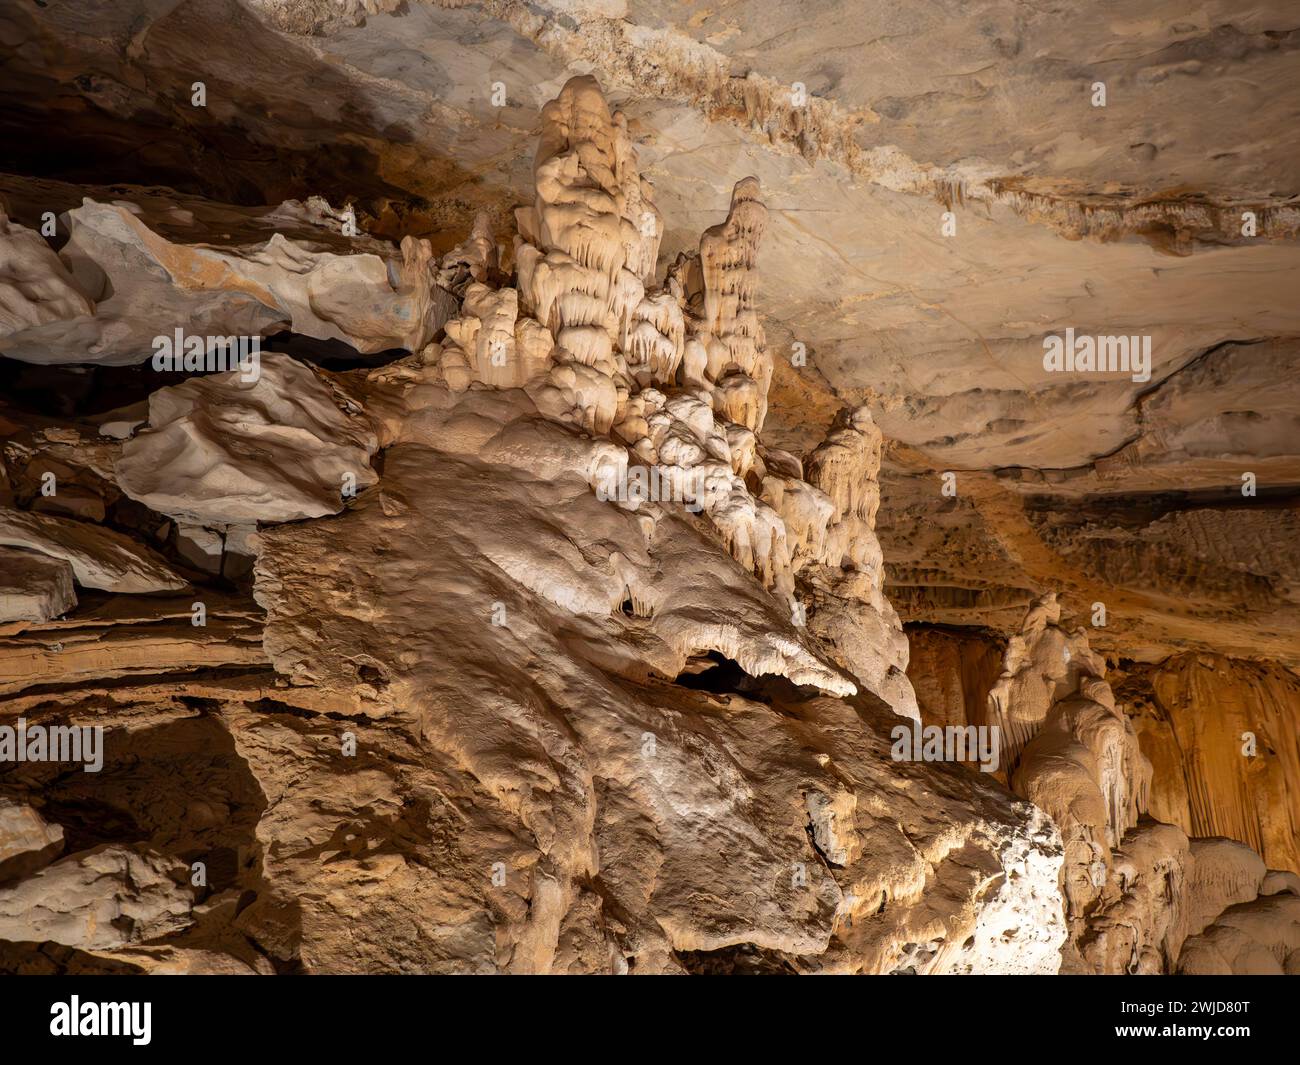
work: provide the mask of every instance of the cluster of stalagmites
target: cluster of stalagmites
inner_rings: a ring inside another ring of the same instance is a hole
[[[654,278],[663,228],[621,112],[611,112],[594,78],[576,77],[543,110],[532,203],[517,210],[513,249],[506,257],[482,216],[464,242],[438,259],[427,241],[407,237],[397,259],[363,236],[352,254],[275,235],[259,247],[223,249],[173,243],[154,233],[128,205],[87,202],[64,217],[70,238],[59,257],[34,233],[6,223],[12,284],[0,330],[0,352],[35,363],[89,358],[109,365],[140,360],[170,307],[203,339],[185,368],[208,369],[222,339],[286,326],[316,338],[345,340],[364,352],[406,347],[454,395],[476,388],[521,389],[543,415],[572,424],[593,437],[588,478],[601,497],[652,516],[660,503],[678,503],[705,515],[731,555],[783,601],[796,625],[808,623],[840,648],[840,663],[864,685],[914,715],[901,626],[883,594],[880,549],[873,532],[881,438],[865,408],[839,420],[804,472],[797,457],[760,444],[773,366],[754,301],[755,261],[768,219],[755,178],[737,183],[726,219],[703,232],[697,251],[679,254],[661,283]],[[158,390],[143,409],[108,419],[102,431],[126,440],[114,465],[124,493],[173,519],[184,555],[204,571],[224,573],[257,524],[332,514],[376,479],[369,463],[379,444],[357,411],[325,377],[283,355],[265,353],[256,374],[217,375]],[[316,201],[279,208],[285,216],[343,230],[349,215]],[[51,589],[50,605],[68,599]]]
[[[446,340],[427,351],[452,389],[465,390],[473,383],[526,389],[541,411],[601,436],[611,434],[631,448],[630,462],[659,469],[654,479],[674,500],[698,507],[709,516],[735,558],[793,604],[795,573],[809,545],[792,543],[783,514],[761,498],[768,470],[758,444],[772,368],[753,301],[753,266],[767,220],[754,178],[738,183],[726,221],[705,231],[696,254],[681,254],[661,286],[653,278],[663,229],[621,113],[611,113],[594,78],[575,78],[544,109],[535,169],[536,200],[516,212],[515,286],[492,287],[497,250],[483,226],[442,261],[442,277],[467,274],[460,315],[446,323]],[[627,470],[602,469],[602,489],[632,508],[644,500],[625,489]],[[832,507],[826,499],[815,516],[823,542]],[[806,505],[793,516],[807,522]]]
[[[1071,935],[1065,955],[1065,970],[1102,973],[1227,972],[1298,972],[1300,961],[1300,876],[1267,870],[1262,859],[1246,845],[1225,839],[1189,839],[1181,829],[1146,817],[1153,768],[1139,748],[1138,737],[1105,678],[1105,661],[1090,648],[1084,629],[1065,630],[1055,594],[1048,593],[1031,605],[1020,633],[1009,640],[1002,673],[989,694],[988,720],[1002,732],[1001,761],[1012,790],[1049,814],[1061,832],[1064,849],[1061,884]]]
[[[535,169],[536,200],[516,211],[515,284],[507,286],[486,221],[480,218],[470,238],[442,259],[438,278],[464,299],[459,314],[445,324],[445,339],[422,352],[455,392],[479,385],[525,389],[540,410],[597,436],[612,435],[630,451],[593,469],[593,487],[634,510],[656,485],[656,501],[676,501],[706,514],[734,558],[785,601],[802,625],[808,609],[796,596],[796,575],[823,571],[826,608],[817,624],[828,630],[853,624],[834,617],[833,603],[869,604],[879,622],[869,636],[878,650],[841,662],[872,690],[897,694],[908,714],[915,710],[904,674],[906,647],[899,622],[883,596],[880,550],[874,532],[881,436],[864,408],[840,420],[804,475],[798,457],[760,445],[773,366],[754,301],[756,255],[768,221],[756,178],[737,182],[726,219],[703,232],[697,252],[680,254],[659,285],[654,276],[663,227],[621,113],[611,113],[594,78],[573,78],[544,109]],[[883,641],[891,662],[883,672],[875,664]]]

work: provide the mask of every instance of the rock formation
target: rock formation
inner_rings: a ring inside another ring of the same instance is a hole
[[[1064,47],[1047,16],[897,14],[907,70],[828,16],[746,6],[648,26],[598,5],[226,3],[159,12],[131,0],[61,46],[46,8],[0,14],[0,92],[20,78],[64,85],[56,152],[42,157],[20,133],[49,113],[39,100],[0,115],[17,171],[0,182],[0,972],[395,973],[1255,974],[1300,972],[1300,682],[1296,677],[1294,301],[1286,301],[1300,221],[1272,147],[1243,165],[1187,147],[1221,123],[1153,141],[1120,84],[1141,83],[1178,117],[1203,61],[1286,82],[1272,31],[1131,28],[1099,27],[1115,105],[1065,138],[1055,115],[1073,99],[1029,59]],[[1144,378],[1053,375],[1039,345],[1076,331],[1155,341]],[[827,42],[833,34],[884,63],[898,88],[884,97]],[[966,75],[955,91],[932,78],[923,51],[960,41]],[[159,56],[213,42],[201,93]],[[135,122],[160,131],[136,161],[109,150]],[[1025,133],[962,100],[1023,105]],[[772,32],[788,37],[789,61],[775,74]]]
[[[1061,885],[1070,932],[1061,971],[1093,973],[1284,972],[1296,947],[1293,908],[1298,884],[1294,873],[1267,870],[1264,860],[1246,845],[1222,838],[1190,839],[1182,829],[1149,816],[1153,775],[1152,764],[1140,749],[1137,731],[1105,679],[1106,665],[1091,649],[1084,628],[1064,629],[1056,596],[1049,593],[1030,606],[1020,633],[1007,643],[1002,674],[990,684],[984,721],[998,726],[1002,740],[1001,763],[1011,789],[1047,813],[1060,830],[1063,846]],[[1185,960],[1182,951],[1190,939],[1193,948]]]
[[[156,391],[149,397],[148,421],[124,444],[113,474],[126,495],[160,513],[195,525],[244,526],[322,516],[341,510],[347,497],[372,485],[377,480],[369,462],[377,447],[375,434],[358,407],[323,377],[287,356],[269,353],[259,361],[255,381],[238,371],[197,378]]]

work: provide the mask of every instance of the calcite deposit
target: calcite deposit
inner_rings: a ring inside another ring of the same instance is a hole
[[[1157,4],[1143,19],[1006,7],[727,4],[717,10],[615,2],[199,0],[177,5],[72,2],[0,11],[0,94],[0,129],[14,153],[0,178],[0,972],[186,974],[1300,974],[1300,487],[1295,150],[1273,134],[1297,81],[1291,20],[1280,3],[1251,12]]]

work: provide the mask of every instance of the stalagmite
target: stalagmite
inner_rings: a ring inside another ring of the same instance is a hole
[[[440,258],[437,275],[437,283],[439,287],[459,297],[464,297],[466,288],[470,283],[489,284],[494,280],[499,264],[499,252],[492,233],[490,221],[485,212],[479,212],[475,217],[472,231],[467,239]]]
[[[1100,895],[1110,875],[1112,852],[1146,809],[1152,772],[1149,761],[1141,754],[1132,724],[1116,706],[1112,691],[1104,680],[1105,664],[1091,651],[1082,629],[1070,634],[1059,626],[1060,608],[1053,593],[1036,600],[1027,613],[1021,635],[1009,643],[1004,671],[989,696],[989,721],[998,725],[1003,738],[1002,761],[1013,789],[1049,813],[1061,828],[1067,849],[1063,873],[1071,918],[1080,920]]]
[[[698,276],[693,268],[686,273],[699,277],[702,320],[696,325],[696,336],[708,354],[706,376],[720,387],[724,409],[729,407],[740,416],[731,418],[759,431],[766,417],[767,390],[771,377],[771,365],[763,330],[754,309],[754,271],[758,248],[767,226],[767,210],[760,200],[758,179],[749,177],[735,184],[727,220],[705,231],[700,240]]]
[[[830,642],[840,660],[871,690],[888,701],[898,714],[919,719],[914,692],[906,676],[908,645],[896,612],[884,593],[884,566],[880,546],[874,530],[880,502],[879,474],[883,439],[867,408],[840,411],[823,441],[804,462],[807,481],[829,505],[818,510],[826,515],[825,529],[815,528],[803,537],[816,551],[804,573],[811,593],[810,628]]]
[[[766,217],[755,179],[738,182],[728,219],[703,234],[698,268],[685,269],[700,285],[693,304],[673,274],[662,289],[654,286],[653,273],[663,226],[638,166],[622,114],[610,111],[594,79],[578,76],[542,112],[542,132],[534,165],[536,200],[516,213],[517,300],[508,288],[489,295],[478,282],[467,282],[460,315],[449,322],[440,360],[445,381],[460,392],[473,380],[499,387],[524,386],[542,411],[596,434],[616,433],[680,501],[704,512],[735,559],[788,601],[793,601],[793,567],[787,530],[779,514],[751,493],[744,480],[757,459],[755,434],[762,426],[770,369],[764,370],[762,331],[753,309],[753,268]],[[531,331],[527,359],[508,338],[509,324]],[[691,352],[717,352],[714,373],[692,361]],[[491,373],[484,360],[492,349],[511,369]],[[468,259],[470,241],[453,255],[455,264]],[[542,355],[551,336],[555,347]]]

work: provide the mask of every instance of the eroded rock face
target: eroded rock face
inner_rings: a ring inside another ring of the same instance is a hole
[[[49,363],[91,361],[113,366],[139,363],[159,354],[157,321],[172,316],[197,337],[255,336],[285,326],[305,335],[346,341],[362,352],[374,352],[397,347],[418,350],[441,329],[453,300],[435,283],[429,243],[411,237],[389,263],[366,250],[350,256],[275,234],[263,246],[230,250],[174,244],[151,230],[126,206],[88,202],[63,217],[71,236],[60,254],[84,289],[103,295],[97,308],[84,299],[80,307],[64,298],[63,310],[27,313],[31,328],[19,329],[23,316],[16,317],[0,343],[0,353],[26,362]],[[44,265],[56,285],[62,261]],[[9,282],[11,291],[22,292],[22,282]],[[207,343],[204,352],[215,353],[215,345]]]
[[[1286,176],[1297,172],[1283,104],[1294,81],[1290,10],[1274,0],[1241,11],[1224,4],[1190,13],[1161,2],[1142,20],[1008,8],[956,12],[929,2],[902,13],[873,3],[836,4],[809,15],[753,0],[689,17],[662,5],[434,3],[211,2],[183,12],[130,0],[110,14],[88,1],[5,12],[5,80],[24,102],[3,120],[21,170],[49,178],[184,186],[160,212],[158,189],[93,193],[100,210],[129,199],[150,231],[191,248],[265,245],[271,233],[209,203],[351,202],[363,232],[430,239],[433,274],[454,287],[509,260],[515,207],[536,204],[534,118],[574,71],[593,73],[622,105],[639,179],[650,175],[660,256],[698,256],[702,222],[723,218],[739,175],[754,175],[769,206],[761,253],[786,266],[753,275],[771,362],[769,443],[806,453],[842,404],[867,404],[886,437],[910,450],[886,457],[882,539],[895,605],[904,621],[988,626],[1009,637],[1034,597],[1053,588],[1072,612],[1104,600],[1112,612],[1097,649],[1150,662],[1190,650],[1295,662],[1289,634],[1296,621],[1276,514],[1235,521],[1293,499],[1300,477],[1294,446],[1296,207]],[[1045,371],[1042,343],[1070,328],[1081,334],[1152,337],[1151,378]],[[37,191],[9,181],[10,217],[35,232],[48,212],[81,211],[84,189],[51,181]],[[631,309],[637,359],[676,358],[673,312],[653,297]],[[619,399],[576,363],[557,374],[558,397],[596,413]],[[948,535],[935,538],[934,482],[945,470],[964,474]],[[316,243],[404,262],[339,234],[339,210],[317,211]],[[264,310],[248,302],[235,322],[208,310],[203,334],[255,333]],[[197,56],[223,85],[220,105],[188,106]],[[739,377],[727,384],[729,418],[745,420],[763,405]],[[1228,566],[1206,558],[1204,529],[1230,544]],[[125,150],[142,120],[152,129],[148,160]],[[31,83],[64,85],[59,109],[25,90]],[[313,240],[295,218],[279,226],[296,249]],[[248,150],[205,152],[213,137],[248,142]],[[56,345],[31,345],[30,358],[62,358]],[[125,43],[146,29],[152,47],[139,55]],[[631,189],[625,155],[610,188]],[[41,154],[54,128],[62,139],[53,162]],[[1223,129],[1242,130],[1241,146],[1223,148]],[[1245,473],[1258,478],[1258,496],[1239,494]],[[1255,541],[1275,545],[1255,570]],[[1109,89],[1104,108],[1093,103],[1099,77]],[[1152,113],[1165,115],[1164,134],[1148,129]],[[303,312],[304,330],[333,328]],[[1251,96],[1265,82],[1279,89],[1266,100]]]
[[[11,221],[0,211],[0,260],[3,264],[0,280],[0,336],[7,336],[30,327],[93,313],[93,304],[79,290],[64,264],[39,234]]]
[[[239,370],[199,378],[152,393],[147,423],[124,444],[114,472],[121,489],[130,497],[163,514],[201,526],[245,526],[296,520],[338,512],[347,500],[376,481],[370,460],[378,446],[375,434],[359,408],[325,378],[288,356],[268,353],[261,357],[254,380]]]
[[[946,801],[992,802],[997,789],[960,776],[944,777],[942,800],[918,766],[884,809],[878,789],[897,771],[880,736],[893,713],[877,700],[850,703],[761,682],[766,674],[838,695],[854,690],[834,671],[810,658],[778,606],[680,512],[632,513],[595,499],[581,474],[530,481],[528,451],[487,441],[470,455],[445,450],[464,443],[426,415],[388,454],[380,489],[335,524],[288,526],[263,534],[256,592],[268,609],[267,642],[278,668],[303,685],[355,691],[367,718],[380,720],[391,738],[380,741],[373,723],[358,721],[363,744],[401,742],[456,754],[439,772],[437,811],[475,826],[455,832],[455,892],[486,903],[498,931],[491,951],[488,924],[463,927],[480,965],[518,971],[681,971],[746,945],[783,955],[797,968],[824,971],[1052,970],[1064,927],[1024,916],[1025,940],[1013,943],[978,930],[999,923],[971,893],[980,881],[967,863],[975,853],[988,868],[1022,870],[997,896],[1002,915],[1052,912],[1059,852],[1054,831],[1027,807],[972,809],[958,819],[961,843],[925,820]],[[357,943],[347,913],[316,912],[305,949],[324,969],[393,965],[413,949],[405,915],[379,944]],[[669,678],[708,653],[734,660],[743,682],[734,692],[682,683],[639,686],[647,671]],[[357,621],[321,640],[314,618],[319,595],[358,603]],[[408,861],[376,886],[368,904],[397,912],[415,870]],[[953,908],[915,923],[932,878],[947,882]],[[399,635],[416,615],[446,634],[437,647],[409,643]],[[372,777],[393,805],[419,778],[392,780],[377,767]],[[554,452],[561,427],[534,422],[530,442]],[[355,554],[325,549],[322,537],[354,546]],[[503,891],[491,891],[490,866],[499,861]],[[286,886],[316,871],[285,867]],[[459,688],[458,676],[482,677],[472,692]],[[500,841],[485,852],[474,841],[481,832]],[[337,830],[328,818],[313,831],[317,840]],[[745,616],[763,617],[768,633],[744,624]],[[333,736],[317,740],[323,760]],[[262,771],[283,774],[273,759]]]
[[[165,936],[185,926],[192,905],[187,887],[182,886],[188,869],[182,863],[124,848],[102,847],[64,858],[16,885],[0,889],[0,938],[13,941],[40,942],[48,941],[84,950],[107,949]]]
[[[1139,25],[1086,15],[1110,71],[1113,106],[1058,128],[1092,71],[1031,58],[1061,53],[1059,19],[1040,13],[892,11],[888,56],[853,21],[750,2],[691,16],[657,6],[233,2],[162,10],[127,1],[85,33],[78,4],[4,13],[1,74],[63,83],[61,141],[101,149],[134,123],[165,115],[148,158],[89,175],[43,165],[21,136],[8,137],[32,177],[0,177],[0,432],[0,725],[105,727],[103,773],[42,761],[0,767],[0,969],[25,972],[996,973],[1277,973],[1300,968],[1295,798],[1294,363],[1292,160],[1264,145],[1248,167],[1189,147],[1205,64],[1284,86],[1291,41],[1217,10]],[[1155,341],[1142,374],[1070,378],[1042,362],[1042,341],[1066,329]],[[997,736],[988,773],[957,754],[899,753],[896,734],[935,725]],[[917,59],[944,40],[979,74],[940,87]],[[1163,98],[1171,129],[1151,142],[1137,87]],[[256,366],[213,366],[228,338],[257,342]],[[198,336],[190,362],[158,366],[157,340]],[[200,41],[211,104],[175,107],[188,94]],[[251,151],[210,152],[208,139],[237,131]],[[0,117],[7,136],[45,104]],[[880,62],[849,68],[845,44]]]
[[[1117,686],[1118,697],[1129,701],[1143,751],[1155,767],[1151,795],[1152,815],[1180,826],[1191,836],[1226,836],[1247,843],[1273,868],[1295,871],[1300,865],[1300,837],[1294,805],[1290,800],[1300,768],[1296,721],[1300,708],[1300,682],[1292,672],[1272,664],[1244,662],[1210,655],[1187,655],[1171,659],[1153,669],[1136,668]]]
[[[50,824],[32,807],[8,800],[0,801],[0,883],[23,878],[37,871],[57,857],[63,846],[63,829],[59,826]]]
[[[156,553],[121,534],[94,524],[0,506],[0,544],[26,549],[69,564],[77,584],[87,587],[128,594],[137,594],[172,591],[186,587],[187,582],[172,570]]]
[[[828,971],[884,971],[910,965],[1051,966],[1050,928],[1035,962],[993,939],[962,952],[981,915],[968,865],[943,860],[956,849],[979,854],[990,869],[1016,861],[1028,873],[1000,903],[1010,911],[1031,909],[1030,891],[1052,895],[1058,856],[1051,829],[1034,823],[1027,810],[968,814],[959,821],[968,849],[923,823],[941,801],[921,776],[876,814],[877,790],[894,770],[875,731],[892,713],[874,703],[868,725],[848,703],[817,696],[789,704],[757,682],[768,672],[843,691],[837,675],[797,653],[797,637],[756,584],[678,517],[665,513],[648,548],[637,518],[595,500],[579,478],[549,482],[542,510],[526,502],[538,485],[484,477],[482,465],[411,443],[390,448],[380,495],[349,512],[339,529],[291,525],[263,535],[257,589],[268,608],[268,642],[278,666],[302,683],[363,690],[360,706],[381,719],[391,739],[456,754],[447,765],[426,763],[442,777],[432,815],[455,822],[453,873],[440,879],[468,914],[485,904],[493,921],[460,928],[468,942],[440,944],[436,952],[472,949],[475,966],[521,971],[678,971],[746,944],[787,956],[797,967]],[[358,943],[347,912],[314,912],[302,954],[324,969],[419,965],[403,893],[424,891],[414,855],[376,883],[367,905],[392,912],[391,939]],[[646,690],[634,682],[650,662],[665,677],[708,651],[734,659],[754,679],[752,693],[712,694],[662,682]],[[317,594],[362,599],[364,619],[322,641],[311,632]],[[918,927],[914,914],[931,875],[951,882],[959,907]],[[728,625],[728,601],[748,595],[780,636],[772,640]],[[437,647],[406,646],[398,635],[414,612],[448,635]],[[531,544],[530,588],[510,584],[485,559],[520,558],[522,544]],[[377,767],[373,779],[396,809],[420,777],[392,780]],[[615,608],[630,578],[646,616],[629,618]],[[339,831],[331,818],[312,826],[294,817],[292,829],[318,841]],[[436,515],[445,510],[483,531],[465,541]],[[321,535],[357,545],[357,557],[324,550]],[[283,889],[320,871],[285,867]],[[936,941],[932,955],[917,961],[903,947]],[[380,742],[373,725],[357,723],[362,746]],[[316,740],[323,760],[337,737],[332,727]],[[624,558],[597,555],[598,544],[624,544]],[[483,677],[472,696],[453,677]],[[426,963],[461,968],[471,961],[452,957]],[[491,867],[500,861],[501,891],[492,891]],[[638,576],[662,568],[671,584]],[[414,554],[403,545],[414,536],[427,548]],[[263,769],[279,779],[284,770],[272,759]],[[826,854],[807,841],[810,823]],[[362,875],[338,864],[331,876]],[[294,784],[308,803],[316,789]]]
[[[55,558],[32,551],[3,548],[0,552],[0,622],[23,621],[46,621],[65,613],[76,604],[72,567],[65,559]]]

